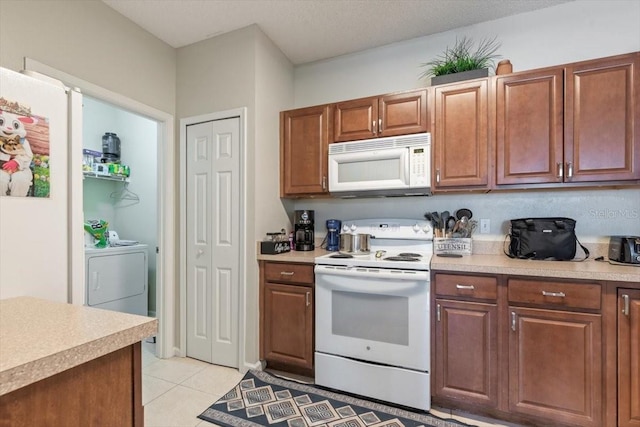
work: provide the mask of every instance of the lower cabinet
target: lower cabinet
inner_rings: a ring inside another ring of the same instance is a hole
[[[525,424],[564,426],[637,426],[640,419],[640,328],[636,319],[640,316],[640,291],[621,290],[620,301],[628,301],[629,317],[618,321],[619,373],[628,377],[620,380],[620,410],[633,420],[625,424],[621,415],[617,424],[608,422],[604,411],[611,411],[605,391],[605,354],[604,342],[615,342],[604,335],[603,284],[598,282],[510,276],[502,275],[489,276],[458,273],[435,272],[433,276],[433,308],[432,391],[434,404],[483,414]]]
[[[563,423],[584,426],[602,426],[602,361],[601,338],[601,316],[597,314],[589,314],[540,309],[509,307],[512,318],[511,332],[509,338],[509,412],[530,415]]]
[[[261,262],[260,316],[261,358],[266,361],[267,367],[308,376],[313,376],[314,333],[314,312],[313,265],[272,262]]]
[[[618,426],[623,427],[640,427],[640,289],[624,289],[618,289],[618,330],[617,334],[618,366]]]
[[[497,407],[498,387],[497,326],[496,279],[491,277],[438,274],[436,278],[436,301],[435,344],[436,351],[435,364],[435,384],[432,390],[434,395]]]

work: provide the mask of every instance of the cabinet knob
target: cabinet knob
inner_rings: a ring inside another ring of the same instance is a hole
[[[629,295],[625,294],[623,296],[622,294],[623,306],[622,312],[625,316],[629,316],[630,306],[630,299]]]
[[[456,289],[461,290],[473,290],[475,289],[473,285],[468,285],[456,284]]]
[[[376,120],[372,121],[372,130],[374,135],[378,134],[377,133],[376,126],[376,121],[374,121]]]
[[[311,292],[306,292],[305,298],[306,300],[306,306],[309,306],[311,304],[310,301],[310,296]]]
[[[378,131],[381,133],[383,130],[382,121],[381,117],[378,121]]]
[[[323,190],[327,190],[327,178],[328,177],[324,176],[322,178],[322,188]]]
[[[292,271],[282,271],[281,270],[280,275],[285,276],[293,276],[294,274],[294,272]]]
[[[572,162],[567,162],[567,171],[566,175],[567,179],[571,179],[573,176],[573,166]]]
[[[563,292],[552,292],[544,291],[543,289],[542,294],[543,296],[552,297],[558,297],[562,298],[566,297],[566,294]]]
[[[440,183],[440,170],[438,169],[436,169],[436,183]]]
[[[517,316],[515,312],[512,312],[511,315],[511,327],[512,331],[516,331],[516,328]]]
[[[563,164],[560,162],[558,162],[557,165],[557,178],[560,180],[562,180],[563,174]]]

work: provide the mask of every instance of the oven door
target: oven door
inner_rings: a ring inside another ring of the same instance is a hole
[[[429,271],[406,271],[356,267],[352,268],[318,265],[315,268],[316,280],[315,289],[316,351],[339,356],[427,372],[430,368],[429,341]]]

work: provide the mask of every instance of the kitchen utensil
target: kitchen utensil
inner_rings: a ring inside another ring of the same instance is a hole
[[[446,211],[443,211],[441,215],[442,221],[442,228],[446,229],[447,226],[448,228],[448,222],[450,215],[451,217],[450,212],[445,210]]]
[[[450,216],[447,222],[447,231],[453,231],[457,222],[455,218]]]
[[[339,252],[341,253],[353,255],[364,254],[370,254],[370,234],[363,234],[341,233],[340,236]]]
[[[458,220],[459,220],[464,216],[468,217],[467,218],[467,219],[471,219],[473,215],[471,210],[469,209],[463,208],[458,210],[457,210],[455,215]]]
[[[436,211],[435,211],[431,213],[433,219],[435,228],[441,229],[442,227],[440,214]]]

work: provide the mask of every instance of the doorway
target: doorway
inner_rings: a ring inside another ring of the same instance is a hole
[[[242,365],[244,334],[245,256],[244,216],[245,178],[245,153],[244,108],[181,120],[182,196],[181,201],[182,233],[182,275],[185,284],[181,288],[183,334],[185,355],[211,363],[238,368]]]
[[[156,349],[156,356],[160,358],[172,357],[178,353],[175,337],[175,312],[176,296],[174,283],[176,238],[174,228],[175,218],[174,211],[175,207],[174,192],[175,185],[174,144],[174,116],[143,104],[131,99],[29,58],[25,58],[24,68],[58,80],[70,87],[78,88],[82,93],[153,120],[157,122],[157,167],[164,172],[158,177],[157,187],[158,239],[159,254],[157,258],[156,294],[156,316],[159,320]],[[82,175],[81,171],[82,159],[82,136],[72,135],[68,151],[69,163],[75,167],[70,173],[70,189],[72,196],[69,207],[70,229],[70,268],[71,294],[79,296],[70,300],[75,304],[82,304],[82,290],[84,286],[84,265],[83,218]],[[81,107],[79,111],[70,111],[71,121],[76,117],[82,117]]]

